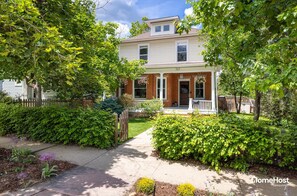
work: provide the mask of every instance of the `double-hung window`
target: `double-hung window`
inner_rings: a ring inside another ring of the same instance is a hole
[[[155,26],[155,32],[161,32],[161,26]]]
[[[204,88],[205,84],[204,82],[202,83],[195,83],[195,98],[200,99],[204,99]]]
[[[178,42],[177,45],[177,62],[180,62],[187,61],[187,42]]]
[[[139,59],[146,60],[147,62],[148,58],[148,45],[142,45],[144,46],[139,46]]]
[[[167,97],[167,79],[165,78],[163,78],[163,99],[166,99]],[[157,98],[160,98],[160,89],[161,83],[160,85],[161,81],[160,78],[157,78],[157,88],[156,88],[157,90],[156,95],[157,93]]]
[[[119,91],[120,96],[125,94],[125,84],[123,82],[120,86],[120,93]]]
[[[163,28],[164,33],[166,31],[170,31],[170,25],[164,25]]]
[[[142,78],[140,79],[134,80],[134,98],[139,99],[145,99],[146,97],[146,91],[147,87],[146,78]]]

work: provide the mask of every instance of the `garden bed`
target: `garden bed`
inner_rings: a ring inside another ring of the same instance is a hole
[[[179,186],[172,184],[163,182],[155,181],[155,189],[152,195],[155,196],[178,196],[177,187]],[[197,189],[195,191],[195,196],[210,196],[208,195],[217,196],[222,196],[225,194],[213,193],[203,190]],[[127,195],[132,196],[146,196],[146,194],[136,192],[136,184],[135,184]]]
[[[47,162],[40,157],[36,155],[32,154],[21,157],[23,153],[18,153],[19,158],[15,155],[16,156],[12,156],[13,153],[11,149],[0,148],[0,193],[8,191],[14,191],[21,188],[25,188],[37,183],[44,181],[48,177],[44,178],[42,176],[42,170]],[[66,170],[68,170],[76,166],[76,165],[66,162],[67,161],[50,160],[50,166],[56,165],[56,171],[51,173],[51,177],[52,176],[56,175]]]

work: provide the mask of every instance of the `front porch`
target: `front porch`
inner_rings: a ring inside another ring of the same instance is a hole
[[[216,71],[210,68],[208,70],[204,67],[192,67],[186,70],[178,69],[165,70],[163,69],[149,69],[148,67],[145,74],[137,80],[131,81],[133,80],[126,81],[126,84],[119,89],[119,95],[126,93],[132,95],[136,103],[155,98],[160,99],[164,105],[164,113],[191,113],[196,110],[203,114],[211,114],[216,113],[217,109]]]

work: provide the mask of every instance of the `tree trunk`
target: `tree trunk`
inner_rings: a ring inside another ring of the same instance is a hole
[[[256,90],[255,106],[254,107],[254,121],[258,121],[260,116],[260,110],[261,96],[262,96],[260,91]]]
[[[42,89],[41,85],[37,84],[37,88],[36,91],[37,89],[36,96],[36,106],[38,107],[42,106]]]
[[[239,102],[238,103],[238,107],[237,114],[240,114],[241,112],[241,106],[243,93],[241,91],[240,93]]]
[[[234,98],[234,99],[236,111],[237,113],[237,106],[238,108],[237,103],[237,94],[235,93],[233,94]]]

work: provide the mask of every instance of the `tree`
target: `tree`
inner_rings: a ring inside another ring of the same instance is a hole
[[[141,34],[147,32],[149,32],[150,28],[147,24],[146,21],[149,19],[146,17],[144,17],[143,16],[141,24],[139,21],[133,22],[132,22],[130,30],[130,37],[133,37]]]
[[[31,86],[38,87],[38,99],[40,102],[41,96],[41,85],[44,90],[55,90],[61,98],[82,98],[85,94],[91,94],[94,98],[104,91],[113,91],[118,87],[121,77],[130,78],[134,78],[144,71],[141,67],[142,63],[138,61],[130,62],[124,59],[119,59],[118,54],[118,45],[120,41],[116,36],[117,25],[113,23],[96,22],[95,17],[95,6],[92,0],[66,0],[62,1],[56,0],[38,1],[15,0],[0,3],[1,18],[0,23],[0,71],[4,74],[5,78],[20,80],[26,79]]]
[[[204,0],[196,1],[192,0],[189,2],[193,5],[194,15],[182,22],[180,26],[181,30],[189,25],[183,23],[202,23],[203,27],[202,31],[207,40],[205,55],[205,59],[210,66],[220,65],[223,67],[230,65],[223,62],[230,58],[234,58],[238,67],[249,76],[245,79],[245,83],[250,89],[255,91],[255,120],[259,120],[261,96],[270,89],[276,90],[280,97],[284,95],[283,90],[287,88],[291,89],[296,87],[297,83],[296,79],[297,73],[297,55],[297,49],[296,45],[297,41],[296,27],[297,11],[297,2],[293,0],[265,1],[266,0],[229,0],[231,1],[218,0],[210,1]],[[227,54],[231,49],[233,55]]]

